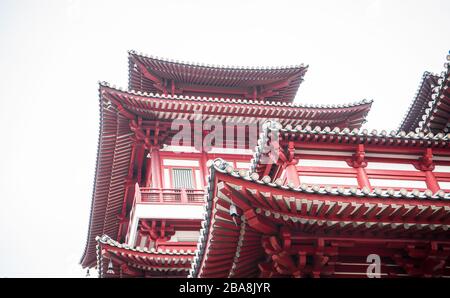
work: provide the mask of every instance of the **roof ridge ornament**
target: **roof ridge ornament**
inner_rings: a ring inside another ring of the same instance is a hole
[[[418,162],[416,162],[413,164],[415,168],[421,171],[433,171],[435,167],[435,165],[433,159],[433,155],[432,150],[431,148],[427,148],[422,157],[419,158]]]
[[[282,127],[281,123],[278,122],[273,120],[268,120],[263,123],[263,129],[268,129],[272,131],[278,131],[283,128]]]
[[[356,152],[353,154],[351,159],[349,159],[346,161],[349,166],[355,168],[363,168],[367,167],[367,162],[365,153],[364,146],[363,144],[358,144]]]
[[[214,64],[203,62],[194,62],[183,60],[177,59],[173,59],[151,55],[142,52],[138,52],[134,50],[128,50],[128,54],[133,55],[141,56],[142,58],[146,58],[170,63],[183,64],[187,66],[196,67],[212,68],[216,68],[234,70],[262,70],[266,71],[271,70],[280,70],[302,68],[306,69],[310,66],[303,63],[293,65],[272,65],[268,66],[254,65],[234,65],[226,64],[228,65],[218,64]]]
[[[450,194],[442,190],[439,190],[435,192],[429,189],[422,191],[415,189],[408,191],[405,189],[395,190],[391,188],[384,189],[378,188],[371,189],[368,187],[357,188],[353,187],[337,187],[325,186],[323,189],[320,185],[314,184],[309,185],[302,182],[299,186],[295,187],[293,183],[282,187],[283,189],[313,194],[329,195],[362,196],[378,197],[387,198],[391,197],[396,198],[434,199],[450,199]],[[272,183],[269,176],[265,176],[260,180],[258,173],[254,172],[250,174],[250,179],[254,182],[276,188],[279,187],[278,183]],[[241,179],[249,180],[247,179],[249,178],[241,176],[234,171],[227,171],[221,168],[216,164],[214,164],[214,168],[225,174]],[[228,163],[221,159],[224,163]]]

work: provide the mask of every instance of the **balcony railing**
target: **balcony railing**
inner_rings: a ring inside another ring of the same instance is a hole
[[[182,189],[170,189],[166,188],[162,189],[142,187],[136,189],[136,201],[141,203],[170,204],[204,204],[204,190]]]

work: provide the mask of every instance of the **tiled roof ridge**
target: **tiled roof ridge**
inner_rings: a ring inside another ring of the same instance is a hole
[[[126,93],[132,95],[146,97],[151,97],[163,99],[174,99],[196,101],[219,102],[229,103],[236,104],[251,104],[268,106],[289,107],[307,108],[316,109],[331,109],[348,108],[360,106],[370,104],[374,101],[365,99],[351,103],[343,104],[318,104],[296,103],[288,103],[283,101],[279,101],[249,100],[240,98],[206,97],[197,96],[173,95],[166,95],[158,93],[150,93],[132,90],[127,90],[108,83],[109,82],[101,81],[98,84],[102,87],[113,89],[116,91]]]
[[[194,255],[193,251],[189,249],[186,250],[182,249],[181,250],[175,249],[159,249],[157,250],[153,248],[150,249],[137,247],[132,247],[126,244],[119,243],[119,242],[104,234],[104,235],[95,237],[96,241],[100,243],[105,244],[119,248],[137,252],[154,254],[169,255]]]
[[[450,133],[439,133],[435,134],[431,132],[411,132],[391,130],[391,131],[372,129],[370,132],[368,129],[356,128],[338,128],[340,127],[331,128],[327,126],[323,128],[319,126],[312,127],[308,126],[303,127],[300,125],[294,127],[289,124],[283,127],[278,122],[269,120],[267,125],[268,129],[272,131],[277,130],[281,132],[303,133],[316,134],[325,134],[347,136],[358,136],[390,138],[412,139],[423,140],[443,140],[445,141],[450,140]]]
[[[191,62],[187,62],[182,60],[178,60],[166,58],[150,55],[140,52],[133,50],[127,51],[131,55],[136,55],[144,58],[156,60],[163,62],[177,64],[181,64],[192,67],[200,67],[213,68],[235,70],[260,70],[258,71],[265,70],[278,70],[295,69],[308,68],[309,66],[302,63],[301,64],[284,66],[247,66],[225,65],[209,64],[205,63]]]
[[[430,77],[439,77],[439,75],[438,74],[427,71],[426,70],[423,74],[421,79],[417,90],[415,95],[412,99],[408,108],[401,121],[397,130],[397,131],[401,131],[403,126],[404,126],[406,121],[408,120],[411,113],[411,111],[412,107],[416,104],[423,88],[426,80]]]
[[[438,85],[433,88],[433,92],[431,96],[432,100],[428,103],[428,107],[425,111],[425,113],[422,118],[418,125],[419,130],[427,130],[425,126],[429,120],[435,109],[439,101],[444,95],[442,94],[447,86],[447,81],[450,81],[450,53],[447,57],[448,62],[444,64],[445,70],[441,72],[441,74],[438,80]]]
[[[405,189],[400,190],[375,188],[371,190],[368,188],[362,188],[352,187],[348,188],[342,187],[325,187],[314,184],[306,184],[302,183],[299,187],[295,187],[291,184],[283,185],[283,181],[279,178],[272,181],[269,176],[264,176],[261,180],[258,173],[243,170],[237,171],[223,159],[218,158],[215,159],[213,164],[214,170],[231,176],[271,187],[303,193],[309,194],[332,195],[345,196],[368,197],[393,198],[420,199],[450,199],[450,194],[440,190],[434,193],[430,190],[421,191],[416,189],[409,191]]]

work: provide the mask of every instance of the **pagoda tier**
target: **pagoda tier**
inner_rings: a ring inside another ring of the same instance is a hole
[[[384,187],[414,189],[429,189],[434,192],[441,189],[450,190],[450,170],[449,134],[415,133],[376,131],[368,132],[367,130],[330,128],[293,127],[289,125],[285,127],[276,122],[266,122],[262,136],[252,161],[252,170],[263,176],[267,175],[274,179],[280,178],[297,185],[301,183],[320,183],[329,184],[334,181],[333,185],[356,186],[362,188]]]
[[[284,67],[249,67],[221,66],[198,64],[194,64],[172,61],[146,56],[130,50],[129,55],[129,90],[176,95],[228,97],[234,97],[258,100],[292,102],[307,70],[308,66],[303,65]]]
[[[290,125],[283,127],[277,122],[272,121],[265,124],[252,161],[251,170],[262,176],[268,176],[274,179],[281,179],[286,183],[293,183],[296,187],[301,183],[321,184],[325,185],[366,188],[370,190],[376,188],[411,189],[430,190],[434,193],[440,190],[450,191],[450,153],[449,149],[450,134],[416,133],[376,131],[370,131],[358,129],[339,129],[302,127],[298,126],[294,128]]]
[[[334,105],[317,105],[259,101],[229,98],[196,97],[163,95],[121,90],[110,86],[106,83],[101,83],[100,87],[101,99],[105,104],[113,104],[118,107],[122,114],[131,120],[135,120],[139,117],[148,122],[148,126],[156,126],[156,120],[161,126],[165,120],[169,128],[174,119],[186,119],[190,121],[198,118],[198,114],[202,115],[202,120],[212,119],[222,121],[238,122],[246,124],[253,123],[266,119],[276,119],[283,124],[300,125],[313,125],[356,128],[362,125],[371,107],[372,101],[364,100],[350,104]],[[159,133],[163,132],[167,127],[159,127]]]
[[[450,63],[445,63],[445,69],[439,76],[431,74],[427,72],[424,74],[421,85],[415,98],[404,118],[399,130],[410,131],[420,131],[437,133],[442,132],[447,134],[450,130],[450,93],[449,89],[450,83]],[[450,55],[446,58],[450,61]]]
[[[273,181],[267,175],[260,180],[258,174],[235,170],[225,160],[217,159],[211,164],[205,217],[200,234],[199,247],[192,262],[190,277],[367,277],[367,256],[375,254],[381,258],[381,277],[422,276],[439,276],[450,277],[448,259],[450,255],[450,239],[448,231],[450,223],[450,194],[442,192],[435,193],[416,191],[371,190],[354,188],[284,185],[280,179]]]
[[[425,72],[420,90],[401,125],[402,131],[368,131],[361,128],[373,102],[365,101],[344,105],[312,105],[291,103],[308,67],[302,66],[279,68],[245,68],[196,65],[163,60],[129,52],[129,90],[121,90],[104,83],[100,83],[100,132],[88,237],[81,263],[83,267],[97,266],[101,277],[187,277],[268,277],[367,277],[369,255],[380,257],[382,277],[418,276],[450,277],[450,233],[450,137],[448,127],[450,107],[448,98],[449,65],[440,77]]]
[[[97,250],[97,266],[100,277],[186,277],[191,265],[196,247],[196,243],[188,248],[167,248],[151,249],[139,247],[131,247],[126,244],[119,243],[106,235],[96,238],[98,243]]]
[[[85,267],[95,265],[95,237],[105,234],[123,242],[130,220],[130,212],[135,198],[136,184],[145,188],[146,195],[155,194],[162,199],[158,203],[166,203],[166,198],[182,196],[172,187],[164,186],[162,155],[180,159],[180,154],[170,147],[172,137],[179,131],[171,129],[172,120],[185,119],[192,123],[201,112],[200,120],[234,121],[237,126],[261,122],[267,119],[278,119],[282,124],[325,125],[342,127],[349,126],[353,128],[360,127],[371,106],[371,100],[353,104],[336,106],[315,106],[299,104],[233,99],[203,98],[150,94],[116,89],[105,84],[100,84],[100,134],[88,239],[81,264]],[[237,135],[233,141],[233,148],[211,148],[217,150],[208,152],[184,148],[192,151],[183,152],[182,158],[190,158],[196,161],[196,166],[192,169],[199,177],[206,176],[206,159],[226,156],[242,164],[249,162],[256,142],[257,131],[254,131],[255,144],[249,143],[249,132],[244,136],[245,149],[233,153],[232,149],[241,145]],[[205,184],[201,181],[195,181],[196,190],[202,190]],[[204,138],[208,130],[204,129],[202,133]]]

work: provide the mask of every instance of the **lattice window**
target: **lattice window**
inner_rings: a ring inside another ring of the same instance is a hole
[[[180,189],[194,189],[193,171],[192,169],[186,168],[173,168],[172,171],[172,176],[173,188]]]

